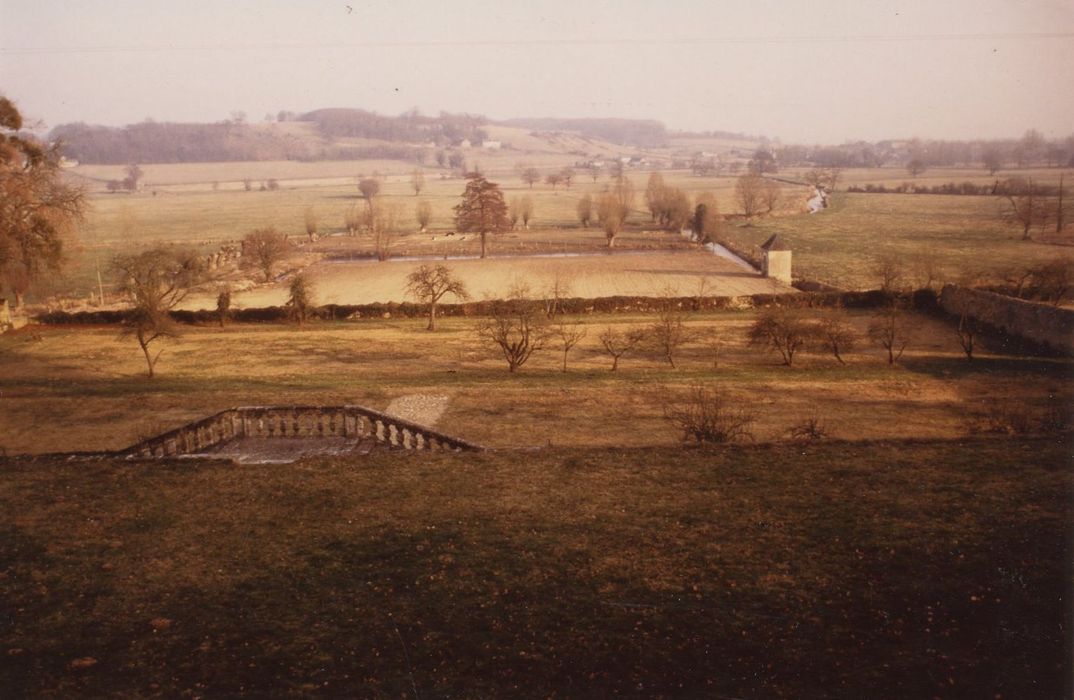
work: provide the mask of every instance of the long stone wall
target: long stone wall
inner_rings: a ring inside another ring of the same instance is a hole
[[[338,406],[261,406],[232,408],[141,442],[119,453],[130,458],[149,458],[196,454],[214,446],[238,438],[359,438],[369,439],[390,448],[413,450],[456,451],[482,450],[481,446],[375,410],[355,405]]]
[[[963,288],[952,285],[945,285],[940,296],[941,309],[955,316],[965,315],[1008,334],[1037,344],[1063,354],[1074,354],[1074,310],[1014,298],[990,292]]]

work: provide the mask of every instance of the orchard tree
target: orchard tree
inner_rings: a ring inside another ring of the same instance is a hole
[[[478,174],[471,174],[468,178],[467,184],[460,203],[455,206],[455,219],[457,230],[464,232],[476,232],[480,234],[481,246],[481,258],[486,258],[487,240],[487,233],[500,233],[509,229],[508,210],[502,192],[497,184],[490,182]]]
[[[925,161],[922,158],[916,157],[910,160],[907,164],[907,170],[910,175],[915,178],[926,171],[927,165]]]
[[[552,187],[554,192],[556,188],[562,181],[562,176],[558,173],[551,173],[545,177],[545,182]]]
[[[15,298],[15,306],[20,307],[27,289],[47,271],[59,271],[63,259],[65,242],[83,216],[86,204],[83,191],[61,181],[59,145],[46,146],[29,137],[21,135],[22,119],[15,105],[8,98],[0,97],[0,290],[11,289]]]
[[[118,289],[133,305],[125,322],[125,334],[134,335],[147,361],[148,375],[152,379],[162,350],[152,353],[151,345],[159,339],[178,336],[178,328],[170,313],[185,297],[190,287],[199,282],[205,273],[202,258],[191,250],[180,250],[159,246],[137,253],[116,256],[112,262]]]
[[[406,292],[429,306],[429,321],[427,331],[436,331],[436,313],[437,305],[444,296],[450,294],[463,302],[470,297],[463,282],[455,277],[448,267],[441,265],[423,265],[408,275]]]
[[[776,351],[780,356],[784,365],[789,367],[793,366],[794,357],[799,351],[803,350],[814,336],[814,329],[803,317],[799,311],[775,308],[764,311],[757,318],[749,332],[749,341],[751,345],[770,348]]]
[[[479,338],[498,348],[507,362],[509,372],[514,373],[529,360],[534,353],[544,348],[552,336],[544,315],[538,309],[536,304],[521,295],[517,295],[498,308],[478,325],[477,331]]]

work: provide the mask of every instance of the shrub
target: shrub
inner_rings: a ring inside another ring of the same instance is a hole
[[[694,441],[699,444],[710,443],[722,443],[753,440],[752,426],[756,419],[755,414],[747,409],[731,407],[732,403],[726,399],[717,389],[710,389],[699,384],[693,386],[685,395],[673,398],[664,398],[663,403],[663,416],[683,432],[682,440],[687,442]]]

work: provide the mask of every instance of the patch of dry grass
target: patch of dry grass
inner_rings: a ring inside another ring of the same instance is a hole
[[[883,691],[897,697],[1059,697],[1070,670],[1066,527],[1072,514],[1068,445],[1051,440],[975,440],[966,441],[742,447],[707,450],[553,450],[456,455],[377,453],[361,460],[313,460],[283,467],[236,466],[218,463],[0,463],[0,595],[6,603],[0,626],[0,684],[11,697],[84,696],[551,696],[863,697]]]
[[[445,318],[438,333],[426,333],[422,319],[369,319],[353,322],[309,324],[303,328],[269,324],[190,328],[178,342],[166,344],[156,380],[144,378],[144,361],[135,342],[113,328],[39,327],[40,342],[27,332],[0,337],[0,382],[5,420],[0,443],[9,453],[122,448],[153,429],[175,426],[234,405],[306,403],[322,404],[357,403],[383,410],[396,397],[417,392],[450,396],[440,429],[487,445],[673,445],[680,439],[663,418],[656,395],[662,386],[687,386],[697,381],[716,384],[761,414],[755,430],[759,440],[783,439],[788,428],[817,409],[839,439],[965,436],[969,416],[987,402],[1003,401],[1041,412],[1053,401],[1071,401],[1070,362],[1013,358],[982,349],[971,364],[964,361],[951,326],[926,317],[915,318],[916,334],[900,366],[888,368],[880,351],[863,343],[843,367],[825,354],[804,354],[793,369],[780,366],[777,356],[745,344],[752,312],[691,314],[686,325],[698,338],[681,350],[674,371],[654,349],[627,356],[614,374],[598,340],[604,327],[643,328],[654,318],[629,314],[581,317],[588,334],[570,354],[567,373],[560,372],[561,355],[552,347],[535,355],[518,375],[509,375],[499,353],[478,341],[472,319]],[[872,316],[856,312],[851,321],[862,336]],[[711,339],[720,339],[719,367],[713,368]]]

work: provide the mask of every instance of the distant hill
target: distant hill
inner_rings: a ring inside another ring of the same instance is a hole
[[[49,140],[62,140],[64,155],[70,159],[89,164],[165,163],[288,160],[338,160],[383,159],[421,161],[430,146],[449,148],[468,141],[477,144],[488,137],[481,127],[488,119],[475,115],[442,113],[434,118],[413,112],[391,117],[357,109],[322,109],[291,117],[295,120],[253,124],[231,121],[215,123],[176,123],[148,121],[121,127],[111,127],[74,123],[57,126],[48,135]]]
[[[499,124],[525,128],[537,131],[560,131],[575,132],[588,137],[600,139],[618,144],[645,147],[661,147],[667,144],[668,133],[664,124],[656,120],[621,119],[613,118],[535,118],[522,118],[498,121]]]

